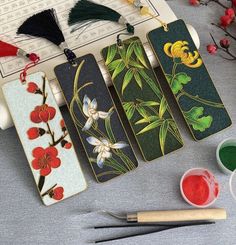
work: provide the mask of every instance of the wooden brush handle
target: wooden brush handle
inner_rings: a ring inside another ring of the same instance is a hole
[[[222,220],[227,218],[226,211],[225,209],[196,209],[194,210],[184,210],[162,211],[149,211],[139,212],[136,214],[131,214],[127,216],[127,220],[130,221],[134,221],[139,223],[170,222],[192,221],[209,220]]]

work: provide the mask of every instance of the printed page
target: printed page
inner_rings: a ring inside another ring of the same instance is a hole
[[[73,0],[0,0],[0,39],[6,41],[14,43],[28,52],[35,52],[40,56],[41,60],[39,65],[35,68],[31,70],[31,72],[40,70],[45,72],[50,80],[55,77],[53,70],[56,65],[66,62],[66,58],[60,49],[46,40],[39,38],[33,38],[22,35],[16,36],[17,29],[24,20],[36,13],[49,8],[55,8],[61,28],[64,34],[69,47],[79,56],[89,53],[94,54],[98,62],[101,60],[100,50],[109,44],[116,42],[116,35],[125,30],[124,26],[107,21],[100,21],[88,24],[84,26],[80,26],[69,27],[67,23],[68,15],[69,11],[77,1]],[[110,7],[125,16],[130,23],[135,26],[135,35],[139,36],[144,43],[147,43],[146,34],[151,30],[156,28],[160,25],[158,21],[148,16],[140,16],[137,9],[130,5],[124,0],[93,0],[96,2]],[[24,58],[14,57],[8,58],[1,58],[0,61],[1,84],[16,78],[27,62]],[[164,0],[142,0],[143,5],[148,5],[153,14],[160,17],[163,21],[170,22],[176,19],[174,14]],[[79,29],[73,32],[71,32],[76,27]]]

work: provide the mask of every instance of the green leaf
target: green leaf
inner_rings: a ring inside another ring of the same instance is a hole
[[[111,71],[115,70],[120,63],[123,63],[122,59],[118,59],[112,62],[108,65],[108,70]]]
[[[156,106],[160,105],[160,103],[155,101],[144,101],[146,102],[142,102],[141,101],[140,106],[149,107]]]
[[[135,110],[135,106],[131,106],[126,112],[126,113],[128,120],[131,120],[134,114]]]
[[[135,79],[139,87],[142,89],[142,81],[140,76],[138,72],[136,71],[134,74]]]
[[[113,80],[122,72],[125,67],[125,64],[122,62],[120,63],[119,64],[115,69],[112,76],[112,80]]]
[[[124,110],[126,111],[135,103],[131,102],[124,102],[123,105]]]
[[[124,77],[122,88],[122,94],[123,94],[127,86],[128,86],[132,79],[134,75],[134,71],[131,67],[131,69],[129,69],[126,73]]]
[[[113,45],[108,48],[107,58],[105,64],[108,65],[112,62],[115,57],[115,56],[117,52],[117,46],[115,45]]]
[[[134,49],[135,42],[133,42],[129,44],[126,54],[126,64],[128,64],[131,57],[133,53]]]
[[[150,124],[141,130],[137,135],[140,135],[156,128],[160,126],[161,125],[162,125],[163,120],[159,119],[155,121]]]
[[[144,67],[148,68],[148,66],[143,53],[143,49],[139,42],[136,42],[136,46],[135,44],[134,49],[135,54],[140,62],[141,62]]]
[[[105,119],[105,126],[107,134],[109,138],[112,143],[115,143],[116,141],[111,125],[111,115],[109,116]]]
[[[193,129],[198,131],[203,132],[207,129],[210,128],[213,121],[213,117],[209,115],[210,116],[203,116],[204,112],[204,108],[202,107],[193,107],[190,111],[186,112],[184,112],[185,118],[188,123],[188,124],[192,125]]]
[[[155,116],[149,116],[149,117],[141,119],[134,124],[137,125],[146,123],[150,123],[154,121],[159,120],[159,117]]]
[[[143,69],[144,69],[144,66],[143,66],[137,62],[133,60],[130,59],[129,61],[129,65],[136,68]]]
[[[140,105],[136,107],[137,110],[140,115],[144,118],[148,118],[150,116],[148,112],[142,107]]]
[[[126,49],[124,45],[122,47],[118,48],[118,52],[119,52],[121,58],[126,65],[127,65],[126,62]]]
[[[163,155],[165,155],[165,145],[167,133],[169,125],[169,123],[166,119],[162,125],[161,125],[159,133],[159,137],[161,150]]]
[[[162,93],[156,82],[157,81],[152,80],[146,73],[143,69],[137,71],[139,72],[139,73],[144,80],[156,95],[161,101],[162,95]]]
[[[166,97],[162,97],[159,109],[159,117],[162,118],[166,111],[168,106],[167,102],[165,98]]]
[[[191,77],[189,76],[185,73],[181,72],[181,73],[176,74],[174,78],[172,83],[171,88],[174,94],[176,94],[181,90],[183,89],[183,85],[185,85],[189,82],[191,81]]]

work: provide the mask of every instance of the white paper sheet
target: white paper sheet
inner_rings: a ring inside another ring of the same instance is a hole
[[[67,26],[68,12],[78,0],[0,0],[0,39],[13,43],[29,52],[35,52],[40,56],[41,60],[38,66],[34,68],[29,72],[44,71],[49,79],[53,80],[55,77],[53,70],[56,65],[66,62],[66,58],[59,48],[44,39],[21,36],[17,38],[16,33],[17,29],[24,20],[32,15],[45,9],[52,8],[56,10],[59,21],[69,47],[79,56],[91,53],[95,56],[100,66],[104,77],[107,84],[110,84],[106,70],[103,66],[100,50],[107,45],[115,42],[117,34],[124,30],[124,26],[106,21],[99,21],[84,29],[71,33],[72,27]],[[147,42],[146,34],[161,25],[158,21],[147,16],[140,16],[137,9],[130,5],[124,0],[93,0],[96,2],[108,6],[124,15],[131,24],[135,26],[135,35],[139,36],[143,42],[152,65],[156,66],[157,62]],[[0,86],[4,83],[18,78],[20,72],[27,62],[27,61],[18,57],[0,58]],[[168,23],[178,19],[168,5],[164,0],[142,0],[143,4],[149,6],[152,13],[163,21]],[[0,92],[0,128],[5,129],[12,126],[11,117],[6,107],[1,91]],[[52,90],[59,105],[63,105],[63,99],[58,89],[57,85],[54,81],[52,84]],[[196,32],[193,31],[193,39],[199,40]]]

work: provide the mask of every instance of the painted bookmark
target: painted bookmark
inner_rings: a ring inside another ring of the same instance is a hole
[[[72,118],[76,126],[97,181],[102,183],[135,169],[138,165],[137,161],[120,119],[115,106],[101,73],[97,63],[93,55],[89,54],[75,60],[78,66],[71,66],[67,63],[60,65],[55,68],[55,72],[65,97]]]
[[[169,24],[167,31],[162,27],[155,29],[148,34],[148,38],[160,64],[170,87],[174,95],[187,124],[193,136],[197,140],[201,140],[228,127],[232,124],[231,120],[225,108],[209,74],[185,24],[183,20],[178,20]]]
[[[160,86],[145,52],[143,45],[138,37],[133,37],[133,38],[123,41],[121,47],[118,43],[103,49],[102,52],[105,62],[111,76],[114,86],[122,104],[143,156],[146,161],[150,161],[181,148],[183,146],[183,142],[177,126],[167,102],[163,94]]]
[[[48,206],[85,190],[86,188],[86,182],[65,124],[60,111],[57,105],[51,90],[47,79],[44,73],[40,72],[27,76],[27,82],[23,83],[19,80],[7,83],[2,87],[5,98],[13,119],[16,128],[27,158],[40,194],[44,204]]]

